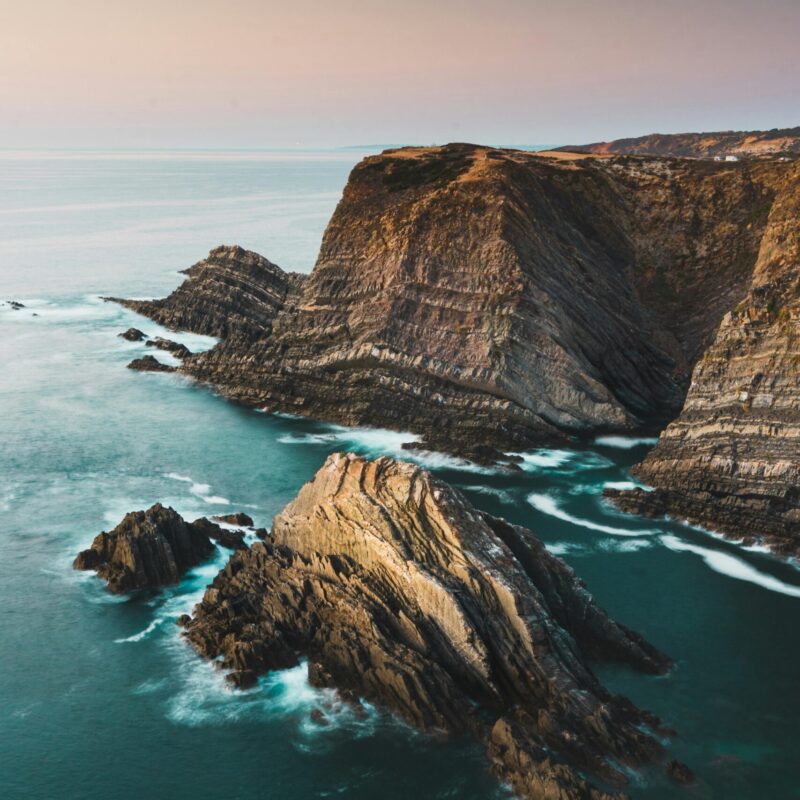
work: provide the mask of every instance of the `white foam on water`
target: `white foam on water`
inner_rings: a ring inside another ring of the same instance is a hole
[[[224,497],[210,494],[211,488],[209,484],[197,482],[190,476],[182,475],[178,473],[165,473],[164,477],[177,481],[190,484],[189,492],[198,497],[208,504],[215,505],[230,505],[231,501]]]
[[[523,469],[529,471],[537,471],[541,469],[554,468],[559,467],[565,464],[575,457],[576,453],[575,451],[552,449],[540,449],[536,451],[507,453],[508,455],[520,457],[524,462],[520,465]]]
[[[165,621],[165,617],[156,617],[145,629],[128,637],[120,638],[114,640],[115,643],[119,643],[138,642],[144,639]]]
[[[727,553],[706,548],[686,542],[675,536],[665,534],[660,537],[660,541],[669,549],[678,552],[689,552],[701,556],[706,564],[714,571],[735,579],[752,583],[768,590],[793,597],[800,597],[800,586],[794,586],[759,571],[743,560]]]
[[[649,445],[654,445],[658,442],[658,437],[632,437],[612,435],[596,437],[594,443],[599,446],[621,449],[631,449],[638,446]]]
[[[494,497],[504,504],[514,504],[515,501],[511,493],[503,489],[494,487],[479,485],[472,485],[463,487],[465,490],[475,492],[484,495]]]
[[[116,319],[123,315],[123,308],[113,303],[107,302],[97,295],[87,295],[73,300],[58,302],[37,298],[29,298],[18,300],[23,304],[24,308],[14,309],[8,304],[0,304],[0,311],[3,321],[8,322],[40,323],[55,322],[64,323]]]
[[[602,488],[604,489],[608,488],[623,491],[632,490],[638,488],[643,488],[641,485],[633,481],[610,481],[604,483]]]
[[[627,553],[638,552],[652,547],[652,539],[631,539],[624,540],[608,540],[602,541],[597,544],[598,548],[603,551],[619,553]]]
[[[290,434],[279,435],[277,441],[284,444],[326,444],[337,441],[337,436],[334,434],[314,434],[310,433],[302,434]]]
[[[581,545],[569,542],[552,542],[548,543],[543,543],[547,551],[554,555],[560,556],[583,551],[585,548]]]
[[[539,511],[577,526],[617,536],[636,537],[650,535],[655,531],[645,530],[630,530],[606,525],[574,516],[563,510],[553,498],[546,494],[532,493],[528,498],[528,502]]]

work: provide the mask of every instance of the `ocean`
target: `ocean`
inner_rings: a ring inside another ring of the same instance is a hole
[[[242,244],[287,269],[309,272],[350,168],[368,151],[315,152],[0,152],[0,596],[0,796],[8,800],[281,799],[501,798],[508,794],[489,777],[480,747],[465,741],[431,740],[376,710],[358,719],[330,693],[311,689],[301,668],[268,676],[252,691],[235,692],[182,642],[174,619],[191,609],[229,553],[194,570],[177,586],[147,596],[112,598],[92,574],[72,571],[73,556],[129,512],[161,501],[188,517],[244,510],[265,527],[334,450],[409,457],[400,445],[412,437],[391,431],[346,428],[243,410],[179,375],[132,373],[125,364],[146,349],[116,336],[130,326],[166,335],[157,325],[100,298],[163,296],[180,283],[183,270],[219,244]],[[793,615],[800,611],[800,571],[794,566],[679,523],[626,517],[602,502],[602,487],[630,482],[629,467],[643,457],[653,441],[606,436],[588,445],[525,453],[522,472],[510,474],[435,454],[414,458],[456,486],[478,507],[528,527],[572,565],[610,615],[639,631],[677,662],[669,675],[653,678],[610,664],[595,665],[607,685],[655,713],[678,732],[668,750],[695,770],[699,782],[689,790],[676,789],[657,768],[631,773],[630,795],[654,800],[679,796],[733,800],[800,797],[794,766],[800,761],[798,667],[800,648]],[[168,334],[197,350],[214,345],[208,337]],[[309,714],[323,706],[332,724],[320,727]]]

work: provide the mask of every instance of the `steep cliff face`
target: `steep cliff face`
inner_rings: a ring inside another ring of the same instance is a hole
[[[372,462],[335,453],[275,520],[270,538],[234,555],[212,584],[186,626],[186,636],[202,654],[232,671],[232,682],[246,686],[258,673],[295,664],[300,656],[308,658],[310,679],[315,685],[334,687],[355,702],[362,698],[390,710],[418,728],[472,734],[486,742],[494,771],[523,797],[606,798],[578,774],[583,769],[612,784],[625,784],[622,765],[636,765],[662,757],[662,746],[645,730],[657,721],[601,686],[586,662],[587,656],[620,660],[651,673],[665,671],[670,660],[631,631],[607,617],[566,563],[550,555],[531,532],[478,512],[459,493],[413,465],[384,458]]]
[[[663,431],[657,446],[633,472],[657,490],[653,492],[635,492],[614,498],[622,508],[649,513],[669,513],[738,538],[762,540],[781,553],[800,555],[800,165],[787,173],[770,210],[766,232],[762,240],[751,288],[746,298],[724,317],[711,346],[695,367],[682,415]]]
[[[775,129],[768,131],[732,131],[701,133],[657,134],[582,145],[568,146],[558,149],[566,151],[605,154],[619,154],[703,158],[732,156],[751,157],[800,154],[800,127],[785,129]]]
[[[286,275],[257,255],[234,248],[220,248],[190,270],[187,282],[166,300],[126,304],[173,327],[229,335],[216,349],[186,359],[183,370],[220,388],[226,395],[250,404],[351,424],[376,424],[423,434],[429,446],[459,451],[524,446],[545,440],[559,432],[630,431],[666,422],[679,412],[692,366],[727,308],[745,295],[773,191],[777,165],[724,165],[633,159],[558,158],[465,145],[438,148],[406,148],[363,160],[354,170],[325,235],[317,265],[306,281]]]
[[[186,357],[180,369],[246,404],[353,425],[377,425],[421,434],[424,445],[490,461],[506,450],[540,444],[560,435],[657,430],[680,414],[694,369],[694,381],[685,410],[638,473],[663,493],[618,500],[627,507],[663,508],[733,534],[761,532],[790,538],[796,530],[798,442],[796,432],[795,371],[797,164],[774,159],[724,163],[702,160],[527,153],[467,145],[402,149],[366,159],[354,169],[325,235],[315,270],[306,278],[289,275],[256,254],[236,248],[219,248],[189,270],[186,282],[167,299],[126,304],[168,325],[224,337],[212,351]]]

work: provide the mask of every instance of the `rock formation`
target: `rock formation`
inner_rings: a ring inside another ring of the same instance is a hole
[[[154,356],[146,355],[145,356],[134,359],[127,365],[127,368],[137,371],[164,372],[172,372],[176,371],[176,367],[165,364],[159,361]]]
[[[800,127],[787,129],[775,129],[768,131],[733,131],[702,133],[656,134],[585,145],[570,145],[558,149],[563,151],[601,154],[709,158],[733,156],[746,158],[800,155]]]
[[[146,346],[163,350],[169,352],[178,358],[183,359],[191,354],[190,350],[183,344],[161,337],[157,337],[147,341]]]
[[[800,162],[788,173],[769,212],[767,230],[762,239],[751,288],[745,299],[725,315],[712,344],[695,367],[689,392],[681,415],[664,430],[655,449],[632,472],[656,490],[617,494],[612,498],[621,508],[639,513],[669,514],[741,539],[762,541],[781,554],[800,556]]]
[[[154,588],[177,582],[186,571],[212,555],[214,547],[207,534],[209,525],[221,533],[221,529],[204,519],[191,523],[185,522],[178,513],[157,503],[145,511],[130,512],[111,532],[103,532],[96,536],[90,548],[79,553],[74,562],[74,568],[81,570],[93,570],[108,583],[108,588],[115,593],[124,593],[135,589]]]
[[[493,770],[524,798],[606,798],[610,796],[591,787],[580,774],[585,771],[614,786],[626,783],[622,769],[662,758],[662,747],[648,731],[659,724],[652,716],[605,690],[591,671],[587,658],[615,659],[651,673],[665,672],[671,661],[630,630],[608,618],[565,562],[549,554],[532,532],[477,511],[458,492],[413,465],[383,457],[373,462],[351,455],[334,454],[275,520],[270,538],[232,556],[184,625],[187,638],[205,657],[217,660],[237,686],[251,686],[258,674],[295,665],[304,656],[313,685],[333,687],[353,702],[363,699],[391,711],[419,729],[471,734],[486,742]]]
[[[137,342],[144,340],[146,336],[139,328],[131,327],[125,331],[118,334],[119,337],[128,340],[126,341]]]
[[[794,536],[797,510],[796,479],[800,450],[794,419],[797,376],[794,287],[797,264],[791,246],[798,195],[797,164],[774,159],[720,163],[702,160],[527,153],[467,145],[402,149],[365,159],[354,169],[325,235],[315,269],[307,278],[288,274],[256,254],[223,246],[190,269],[185,283],[165,300],[121,302],[165,325],[223,337],[211,351],[187,357],[180,369],[242,403],[352,425],[376,425],[420,434],[421,445],[491,462],[502,452],[542,444],[564,435],[658,431],[680,414],[691,380],[695,380],[684,411],[639,475],[671,496],[671,511],[738,536],[746,529]],[[703,440],[697,458],[688,455],[689,444]],[[738,523],[741,509],[750,517],[744,528]],[[728,424],[739,426],[735,439],[728,437]],[[667,503],[666,493],[649,500]]]

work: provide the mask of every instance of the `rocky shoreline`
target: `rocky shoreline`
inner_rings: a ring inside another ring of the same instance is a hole
[[[623,508],[660,508],[733,537],[756,536],[780,552],[793,552],[798,542],[800,450],[797,215],[800,190],[798,163],[773,158],[733,163],[695,159],[527,153],[468,145],[403,149],[364,159],[354,170],[326,232],[315,270],[308,276],[287,273],[263,257],[237,247],[220,247],[188,270],[184,284],[164,300],[120,302],[168,327],[222,337],[211,351],[185,356],[179,371],[210,384],[227,397],[247,405],[351,425],[371,425],[416,433],[421,447],[446,451],[483,463],[501,461],[503,452],[605,433],[648,434],[664,429],[654,453],[633,472],[657,492],[615,501]],[[172,370],[147,356],[129,365],[134,369]]]

